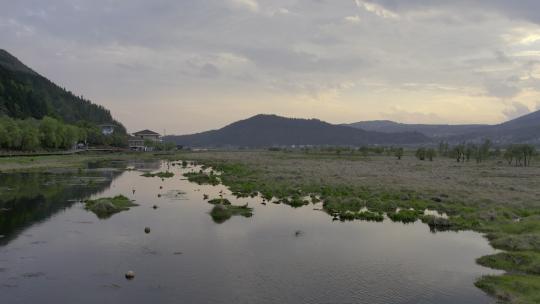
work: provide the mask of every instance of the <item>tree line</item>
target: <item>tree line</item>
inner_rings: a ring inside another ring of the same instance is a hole
[[[110,136],[103,135],[98,127],[91,123],[81,121],[75,125],[65,123],[57,119],[46,116],[40,120],[32,118],[22,119],[15,119],[5,116],[0,116],[0,148],[4,150],[19,151],[58,150],[65,150],[73,148],[78,142],[86,142],[92,145],[102,145],[125,146],[126,142],[125,134],[114,134]]]
[[[474,160],[477,164],[491,157],[498,157],[502,156],[510,165],[513,164],[516,166],[530,166],[531,159],[536,153],[535,145],[525,144],[516,144],[510,145],[505,148],[503,153],[499,147],[494,148],[490,140],[485,140],[482,144],[470,143],[464,143],[458,144],[452,147],[446,142],[441,142],[438,148],[438,152],[434,149],[421,147],[416,150],[415,156],[420,160],[424,160],[429,159],[431,162],[437,154],[441,156],[453,158],[458,162],[467,162]],[[400,160],[402,152],[400,156],[396,155]]]

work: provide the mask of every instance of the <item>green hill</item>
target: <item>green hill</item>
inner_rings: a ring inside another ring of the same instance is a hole
[[[127,138],[126,131],[123,125],[114,119],[109,111],[103,107],[95,104],[60,87],[31,69],[5,50],[0,50],[0,150],[15,151],[62,150],[71,149],[78,142],[86,142],[93,146],[116,146],[123,147],[127,145]],[[101,133],[98,124],[113,124],[117,126],[113,135],[108,136]]]
[[[85,121],[93,124],[110,123],[117,125],[120,132],[125,133],[125,129],[119,122],[114,120],[111,114],[108,110],[101,106],[93,104],[89,101],[70,92],[58,86],[46,78],[40,75],[25,65],[7,51],[0,49],[0,116],[4,115],[16,119],[21,119],[34,118],[39,120],[46,116],[52,117],[67,123],[73,124]]]
[[[309,145],[321,146],[328,145],[358,146],[376,144],[386,144],[391,145],[396,144],[405,145],[426,143],[430,139],[422,134],[415,132],[387,133],[368,131],[341,125],[335,125],[315,119],[298,119],[282,117],[275,115],[268,115],[260,114],[244,120],[238,121],[220,129],[190,135],[168,136],[163,139],[181,145],[195,147],[269,147],[276,146]]]

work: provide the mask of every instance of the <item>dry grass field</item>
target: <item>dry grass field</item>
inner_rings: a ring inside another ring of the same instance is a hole
[[[328,186],[364,186],[376,190],[400,191],[402,190],[413,191],[427,195],[445,195],[454,200],[474,203],[482,205],[492,203],[516,206],[540,206],[540,161],[532,163],[530,167],[517,167],[508,164],[503,160],[492,159],[479,163],[474,161],[459,163],[449,158],[437,158],[433,161],[419,161],[412,155],[406,155],[400,161],[391,156],[383,156],[337,155],[329,153],[308,154],[295,152],[238,151],[236,152],[201,152],[189,154],[188,158],[200,160],[242,164],[259,173],[256,177],[263,182],[300,186],[310,184],[318,184]]]

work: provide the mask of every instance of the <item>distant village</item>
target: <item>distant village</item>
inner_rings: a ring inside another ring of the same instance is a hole
[[[145,129],[128,135],[128,146],[130,150],[135,151],[153,151],[157,145],[162,144],[162,139],[161,134],[148,129]],[[100,126],[102,134],[106,136],[110,136],[114,133],[116,126],[112,124],[102,124]]]

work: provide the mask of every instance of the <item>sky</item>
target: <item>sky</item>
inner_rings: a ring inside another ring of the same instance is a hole
[[[333,123],[345,123],[365,120],[386,119],[409,123],[497,123],[540,109],[540,1],[534,0],[452,0],[151,0],[0,0],[0,46],[55,83],[106,107],[131,131],[149,128],[165,134],[183,134],[218,128],[234,121],[262,113],[301,118],[317,118]]]

